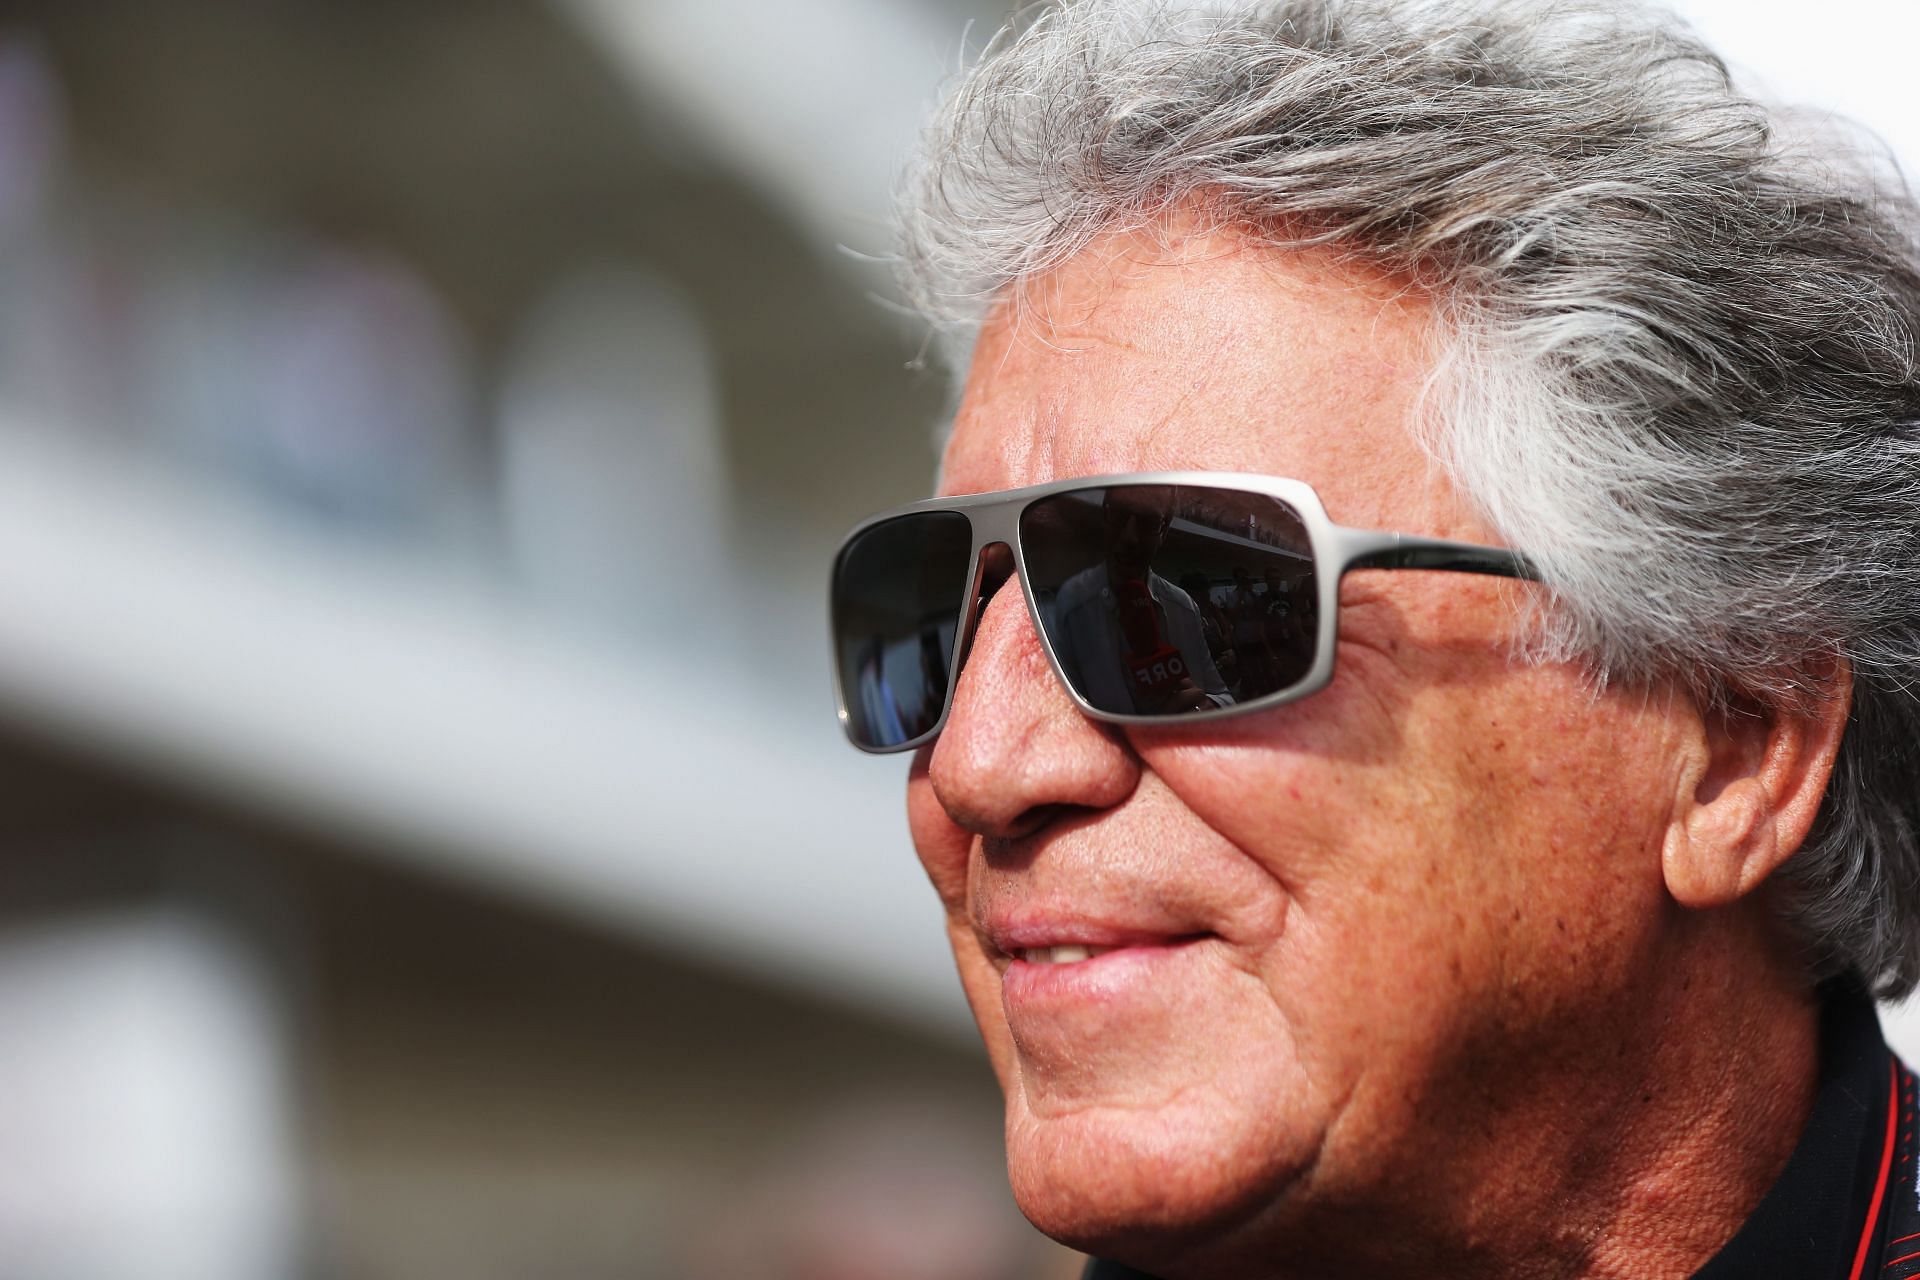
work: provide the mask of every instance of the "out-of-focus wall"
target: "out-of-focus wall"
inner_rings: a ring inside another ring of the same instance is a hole
[[[995,1140],[999,1100],[985,1065],[957,1039],[927,1035],[822,992],[743,978],[634,938],[403,868],[327,838],[89,763],[38,739],[0,741],[0,845],[8,867],[0,930],[0,1251],[6,1275],[258,1280],[273,1276],[645,1277],[836,1276],[1018,1277],[1057,1274],[1061,1256],[1023,1225],[1006,1195]]]

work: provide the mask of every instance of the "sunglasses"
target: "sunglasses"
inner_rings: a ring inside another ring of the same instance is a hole
[[[1536,579],[1533,563],[1514,550],[1336,526],[1309,485],[1298,480],[1228,473],[1156,472],[1069,480],[1006,491],[918,502],[873,516],[850,532],[833,561],[830,600],[839,717],[853,745],[876,754],[914,749],[941,732],[978,614],[1010,574],[1018,576],[1034,628],[1062,684],[1085,715],[1118,725],[1190,723],[1272,707],[1317,692],[1333,678],[1339,579],[1352,569],[1423,569]]]

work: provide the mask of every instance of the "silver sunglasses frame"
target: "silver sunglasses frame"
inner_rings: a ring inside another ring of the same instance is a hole
[[[885,510],[861,521],[844,537],[832,561],[835,582],[848,549],[867,529],[918,513],[958,513],[967,517],[972,532],[969,585],[961,601],[944,699],[935,726],[910,740],[891,746],[868,746],[853,734],[841,672],[837,634],[831,634],[834,686],[839,722],[850,743],[863,752],[880,755],[912,751],[936,738],[947,724],[958,682],[984,602],[978,598],[987,571],[986,552],[998,544],[1008,548],[1033,627],[1055,676],[1081,713],[1097,721],[1120,725],[1175,725],[1212,721],[1272,708],[1316,693],[1332,682],[1338,629],[1338,599],[1341,580],[1349,570],[1369,568],[1455,571],[1538,581],[1538,569],[1526,554],[1511,549],[1343,526],[1332,522],[1313,487],[1297,479],[1244,473],[1187,470],[1127,473],[1071,478],[1022,488],[924,500]],[[1038,500],[1077,489],[1162,485],[1234,490],[1278,499],[1295,509],[1307,533],[1317,581],[1319,609],[1313,663],[1304,677],[1293,685],[1245,702],[1165,715],[1118,714],[1093,707],[1068,681],[1042,619],[1028,578],[1019,522],[1027,507]],[[833,628],[830,587],[829,628]]]

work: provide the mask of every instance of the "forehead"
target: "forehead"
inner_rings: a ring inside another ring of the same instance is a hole
[[[1184,232],[1177,227],[1105,236],[996,307],[983,327],[943,467],[943,493],[979,492],[1095,473],[1194,468],[1294,476],[1315,485],[1335,519],[1350,523],[1456,519],[1457,503],[1415,442],[1412,427],[1434,358],[1436,333],[1431,301],[1404,283],[1336,260],[1331,254],[1256,247],[1231,232]]]

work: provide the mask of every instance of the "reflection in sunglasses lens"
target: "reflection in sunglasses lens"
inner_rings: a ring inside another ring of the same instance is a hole
[[[1026,570],[1045,634],[1068,681],[1091,706],[1112,714],[1165,715],[1234,706],[1298,684],[1312,668],[1318,628],[1317,588],[1310,540],[1299,514],[1285,502],[1265,495],[1204,486],[1118,485],[1075,490],[1037,500],[1021,516],[1020,534]]]
[[[966,517],[956,512],[928,512],[890,519],[855,536],[843,549],[835,565],[832,594],[834,645],[849,730],[857,744],[875,749],[899,746],[933,729],[942,712],[953,656],[955,635],[970,570],[971,526]]]

